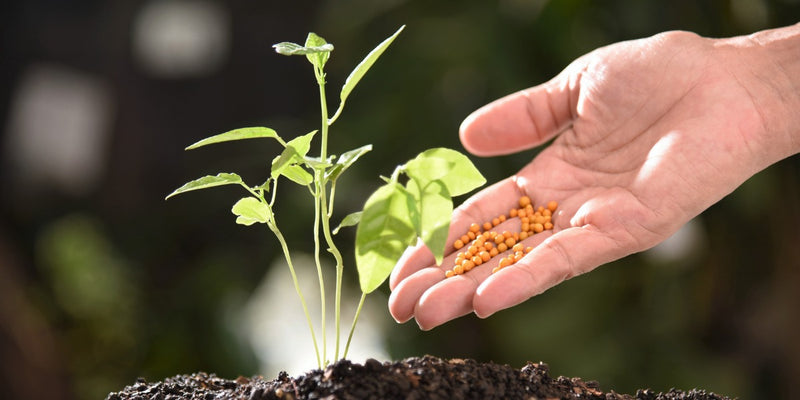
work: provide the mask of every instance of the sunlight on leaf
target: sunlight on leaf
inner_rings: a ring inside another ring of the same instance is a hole
[[[440,180],[446,185],[451,196],[459,196],[485,184],[486,180],[465,154],[447,148],[435,148],[420,153],[417,157],[405,165],[409,176],[422,182],[434,180]]]
[[[417,234],[434,255],[437,265],[442,263],[451,218],[453,210],[453,204],[450,194],[442,181],[436,180],[427,182],[424,186],[420,186],[418,181],[410,179],[406,187],[409,193],[414,199],[417,209],[415,213],[418,217],[412,220]]]
[[[233,214],[237,215],[236,223],[248,226],[257,223],[267,223],[269,220],[270,211],[269,206],[254,197],[245,197],[236,202],[231,211]]]
[[[298,165],[289,165],[282,169],[281,175],[286,177],[292,181],[296,183],[304,186],[309,184],[313,182],[313,176],[308,172]]]
[[[342,154],[336,162],[335,166],[327,172],[325,178],[329,180],[334,181],[348,168],[363,155],[372,150],[372,145],[366,145],[356,149],[348,151]]]
[[[344,218],[341,222],[332,232],[335,236],[341,228],[353,226],[357,225],[360,221],[363,213],[360,210],[359,212],[355,212],[348,215]]]
[[[321,70],[329,59],[330,53],[333,49],[332,44],[329,50],[310,53],[306,55],[306,56],[310,63]],[[312,32],[310,32],[307,37],[305,44],[305,48],[316,49],[320,49],[327,45],[329,45],[326,40]]]
[[[389,276],[396,262],[408,246],[413,243],[416,237],[414,227],[408,218],[407,195],[397,183],[390,183],[381,187],[372,194],[365,204],[362,216],[356,232],[356,261],[361,289],[365,293],[370,293],[380,286]]]
[[[208,175],[189,182],[185,184],[168,195],[165,200],[171,197],[185,192],[219,186],[226,185],[239,184],[244,183],[239,175],[232,173],[221,173],[215,176]]]
[[[305,135],[299,136],[293,139],[286,144],[286,147],[280,156],[276,157],[272,162],[271,173],[272,178],[275,178],[282,174],[287,167],[299,163],[304,163],[304,158],[310,148],[310,143],[317,131],[315,130]]]
[[[334,50],[333,45],[328,43],[318,47],[307,47],[291,42],[281,42],[272,46],[278,54],[289,56],[296,55],[305,55],[321,53],[328,53]]]
[[[220,134],[203,139],[185,148],[185,150],[189,150],[211,144],[238,140],[258,138],[274,138],[283,144],[284,142],[273,129],[262,127],[250,127],[246,128],[241,128],[233,130]]]
[[[337,114],[341,111],[348,96],[366,73],[389,46],[402,31],[406,27],[403,25],[391,36],[382,42],[369,53],[354,69],[347,78],[340,93],[340,104]]]

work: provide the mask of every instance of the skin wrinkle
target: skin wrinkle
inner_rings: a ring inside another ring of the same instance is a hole
[[[553,136],[557,137],[567,126],[572,126],[572,120],[571,118],[563,123],[559,123],[559,120],[557,116],[555,104],[556,104],[553,97],[553,89],[551,84],[547,84],[545,88],[544,92],[546,96],[546,101],[554,130],[557,133]],[[567,104],[567,109],[569,109],[569,104]],[[540,137],[541,139],[541,132]],[[567,99],[568,102],[568,96]]]
[[[773,60],[773,65],[777,65],[778,69],[784,77],[784,82],[788,82],[789,86],[793,89],[789,92],[795,94],[796,98],[800,92],[800,89],[790,77],[791,76],[783,64]],[[790,148],[796,151],[800,151],[800,135],[793,135],[791,131],[786,132],[789,138]],[[783,100],[785,99],[784,92],[773,86],[774,91],[778,93],[779,97]],[[787,98],[785,101],[787,103],[791,101]]]
[[[525,103],[525,109],[531,124],[533,125],[536,137],[535,140],[536,143],[543,141],[543,137],[542,132],[544,132],[539,126],[536,116],[535,117],[534,103],[531,99],[528,91],[521,91],[522,94],[526,100]],[[548,103],[548,108],[551,109],[552,108]],[[550,112],[552,113],[552,109]]]
[[[766,119],[764,114],[756,102],[755,97],[751,90],[743,84],[739,76],[728,68],[725,70],[730,74],[741,88],[745,91],[752,106],[759,118],[759,124],[764,132],[767,132]],[[738,131],[744,145],[750,155],[754,156],[758,153],[754,148],[752,142],[749,138],[750,134],[745,134],[739,126]],[[764,157],[757,157],[760,159]]]
[[[623,228],[640,250],[644,250],[653,246],[657,243],[657,240],[649,239],[643,242],[640,235],[634,235],[632,231],[626,227],[625,223],[617,221]],[[663,237],[665,233],[671,230],[665,228],[671,224],[668,223],[664,223],[665,227],[664,232],[658,232],[658,228],[651,228],[643,224],[640,219],[633,219],[633,222],[644,231],[656,238]],[[642,199],[634,193],[630,192],[633,197],[639,204],[644,205]],[[626,248],[626,246],[619,246],[619,242],[613,234],[612,237],[620,248]],[[649,210],[653,214],[658,215],[658,211],[654,208]],[[619,218],[615,213],[614,215],[615,221]],[[646,220],[653,220],[650,218]]]
[[[580,275],[580,273],[576,273],[577,269],[574,260],[558,238],[557,235],[553,235],[540,244],[540,246],[544,246],[544,249],[552,251],[565,261],[567,266],[566,270],[567,272],[564,276],[560,277],[558,283],[562,282],[575,276]],[[533,271],[528,268],[522,268],[533,277],[534,276]],[[575,227],[571,229],[584,229],[580,227]]]

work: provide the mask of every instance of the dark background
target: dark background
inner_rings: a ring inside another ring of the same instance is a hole
[[[276,55],[269,46],[280,41],[304,41],[307,31],[315,31],[337,46],[327,67],[331,108],[338,104],[336,93],[352,67],[376,44],[406,23],[407,29],[356,89],[331,134],[331,152],[338,153],[372,142],[375,149],[351,169],[339,188],[338,218],[358,209],[381,175],[427,148],[439,145],[458,149],[457,126],[470,112],[497,97],[546,81],[575,58],[599,46],[674,29],[689,30],[705,36],[724,37],[796,23],[800,17],[798,0],[662,1],[517,0],[441,2],[419,1],[89,1],[26,0],[4,2],[0,9],[0,365],[0,398],[97,399],[143,376],[150,380],[201,370],[232,377],[262,373],[258,357],[231,322],[281,252],[266,228],[236,226],[228,209],[241,193],[225,188],[163,201],[164,195],[191,178],[222,171],[239,172],[253,184],[267,174],[267,164],[280,149],[268,141],[231,144],[185,153],[183,147],[201,138],[242,126],[269,125],[288,138],[316,129],[318,119],[317,91],[310,67],[303,59]],[[467,316],[425,333],[412,324],[384,326],[382,344],[391,359],[427,354],[445,357],[469,357],[521,367],[526,361],[547,361],[553,373],[599,380],[603,388],[630,393],[643,386],[658,389],[699,387],[747,399],[790,398],[800,365],[800,159],[796,156],[768,168],[697,218],[674,247],[631,256],[561,285],[517,307],[483,320]],[[302,191],[286,186],[277,200],[287,238],[296,251],[309,251],[310,202]],[[532,152],[475,161],[491,183],[513,173],[536,154]],[[354,282],[350,231],[338,239],[347,259],[348,282]],[[174,42],[156,40],[156,50],[142,44],[161,27]],[[381,301],[371,312],[386,315]],[[155,62],[141,55],[155,51]]]

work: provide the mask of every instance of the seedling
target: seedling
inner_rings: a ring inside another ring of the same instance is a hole
[[[349,214],[335,229],[330,229],[337,179],[361,157],[372,149],[370,144],[343,153],[338,156],[328,153],[329,129],[340,116],[349,96],[368,70],[405,28],[401,28],[375,48],[358,64],[345,81],[341,90],[338,109],[330,117],[327,106],[325,66],[334,47],[317,34],[309,33],[304,45],[284,42],[273,46],[280,55],[304,55],[312,66],[319,89],[321,124],[319,129],[286,141],[274,130],[263,126],[237,129],[203,139],[185,148],[189,150],[209,145],[243,139],[266,138],[277,140],[285,149],[272,160],[270,176],[261,185],[251,186],[235,173],[222,173],[206,176],[189,182],[169,194],[167,198],[189,191],[225,185],[240,185],[248,194],[231,207],[237,223],[244,225],[263,223],[273,232],[280,245],[305,314],[319,368],[329,363],[326,336],[324,273],[320,260],[323,241],[335,263],[335,341],[334,360],[339,360],[342,280],[344,269],[343,257],[332,237],[343,227],[358,225],[356,233],[355,257],[362,294],[341,357],[346,357],[357,321],[367,294],[375,290],[385,281],[404,250],[420,238],[432,251],[438,264],[442,262],[453,206],[452,197],[466,193],[484,184],[485,180],[466,156],[454,150],[439,148],[424,151],[404,165],[399,166],[367,200],[363,210]],[[275,207],[276,197],[282,178],[306,187],[314,202],[314,219],[312,231],[316,269],[320,294],[322,349],[320,349],[306,302],[300,288],[287,241],[279,228]],[[314,138],[319,138],[319,154],[315,157],[308,155]]]

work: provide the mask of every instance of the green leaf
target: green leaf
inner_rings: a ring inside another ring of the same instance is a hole
[[[333,46],[329,44],[326,40],[312,32],[310,32],[307,37],[305,44],[305,47],[311,49],[324,49],[326,45],[331,47],[326,51],[319,51],[306,54],[306,56],[310,63],[321,70],[329,59],[330,53],[333,49]]]
[[[291,165],[304,162],[304,158],[310,148],[310,143],[317,131],[315,130],[305,135],[299,136],[286,143],[286,147],[280,156],[276,157],[272,162],[271,173],[272,178],[275,178],[282,174],[284,169]]]
[[[486,183],[486,180],[478,170],[466,156],[457,151],[445,148],[433,148],[420,153],[417,157],[406,164],[405,169],[409,177],[418,181],[424,186],[428,181],[440,180],[446,185],[451,196],[458,196],[466,193]]]
[[[354,69],[347,78],[340,93],[340,103],[339,108],[342,108],[348,96],[370,68],[406,26],[403,25],[391,36],[382,42],[369,53]]]
[[[270,184],[272,183],[272,179],[270,178],[260,185],[256,186],[252,188],[253,190],[258,191],[260,190],[264,192],[269,192],[270,188]]]
[[[334,48],[332,44],[328,43],[317,47],[310,47],[302,46],[298,44],[290,42],[281,42],[273,45],[273,47],[277,53],[288,56],[297,55],[305,55],[331,52]]]
[[[289,165],[282,169],[281,174],[294,182],[304,186],[310,184],[313,180],[313,176],[300,166],[298,165]]]
[[[363,213],[362,211],[358,211],[350,214],[345,217],[340,223],[332,232],[334,235],[337,234],[340,229],[346,227],[353,226],[357,225],[360,221]]]
[[[395,183],[389,183],[378,188],[365,203],[361,219],[356,232],[356,260],[361,290],[365,293],[370,293],[380,286],[388,277],[397,261],[408,246],[413,243],[416,237],[414,228],[408,216],[407,201],[407,195],[401,186]]]
[[[330,156],[326,162],[321,161],[319,157],[311,157],[307,156],[303,158],[304,163],[313,169],[319,169],[323,170],[333,165],[332,162],[335,158],[335,156]]]
[[[299,136],[293,139],[286,144],[286,147],[294,149],[300,158],[305,157],[308,152],[310,148],[310,143],[314,136],[318,131],[314,130],[304,135]]]
[[[189,150],[211,144],[239,140],[257,138],[274,138],[283,144],[283,141],[273,129],[262,127],[250,127],[246,128],[241,128],[233,130],[220,134],[203,139],[185,148],[185,150]]]
[[[412,220],[417,234],[434,255],[437,265],[442,263],[448,232],[453,210],[453,202],[446,186],[442,181],[437,180],[429,181],[424,186],[420,186],[418,181],[412,179],[407,183],[406,188],[414,200],[414,204],[409,204],[409,209],[413,209]]]
[[[254,197],[245,197],[236,202],[231,211],[233,214],[237,215],[236,223],[249,226],[255,223],[268,223],[270,214],[271,214],[269,206],[258,199]]]
[[[244,183],[239,175],[232,173],[221,173],[215,176],[208,175],[189,182],[185,184],[168,195],[165,200],[171,197],[185,192],[219,186]]]
[[[446,176],[454,167],[454,163],[442,158],[424,156],[424,152],[415,158],[406,163],[404,171],[409,177],[418,181],[424,184],[425,183],[440,179]]]
[[[325,177],[326,179],[334,181],[348,168],[363,155],[372,150],[372,145],[367,145],[345,152],[339,158],[333,168],[326,172]]]

